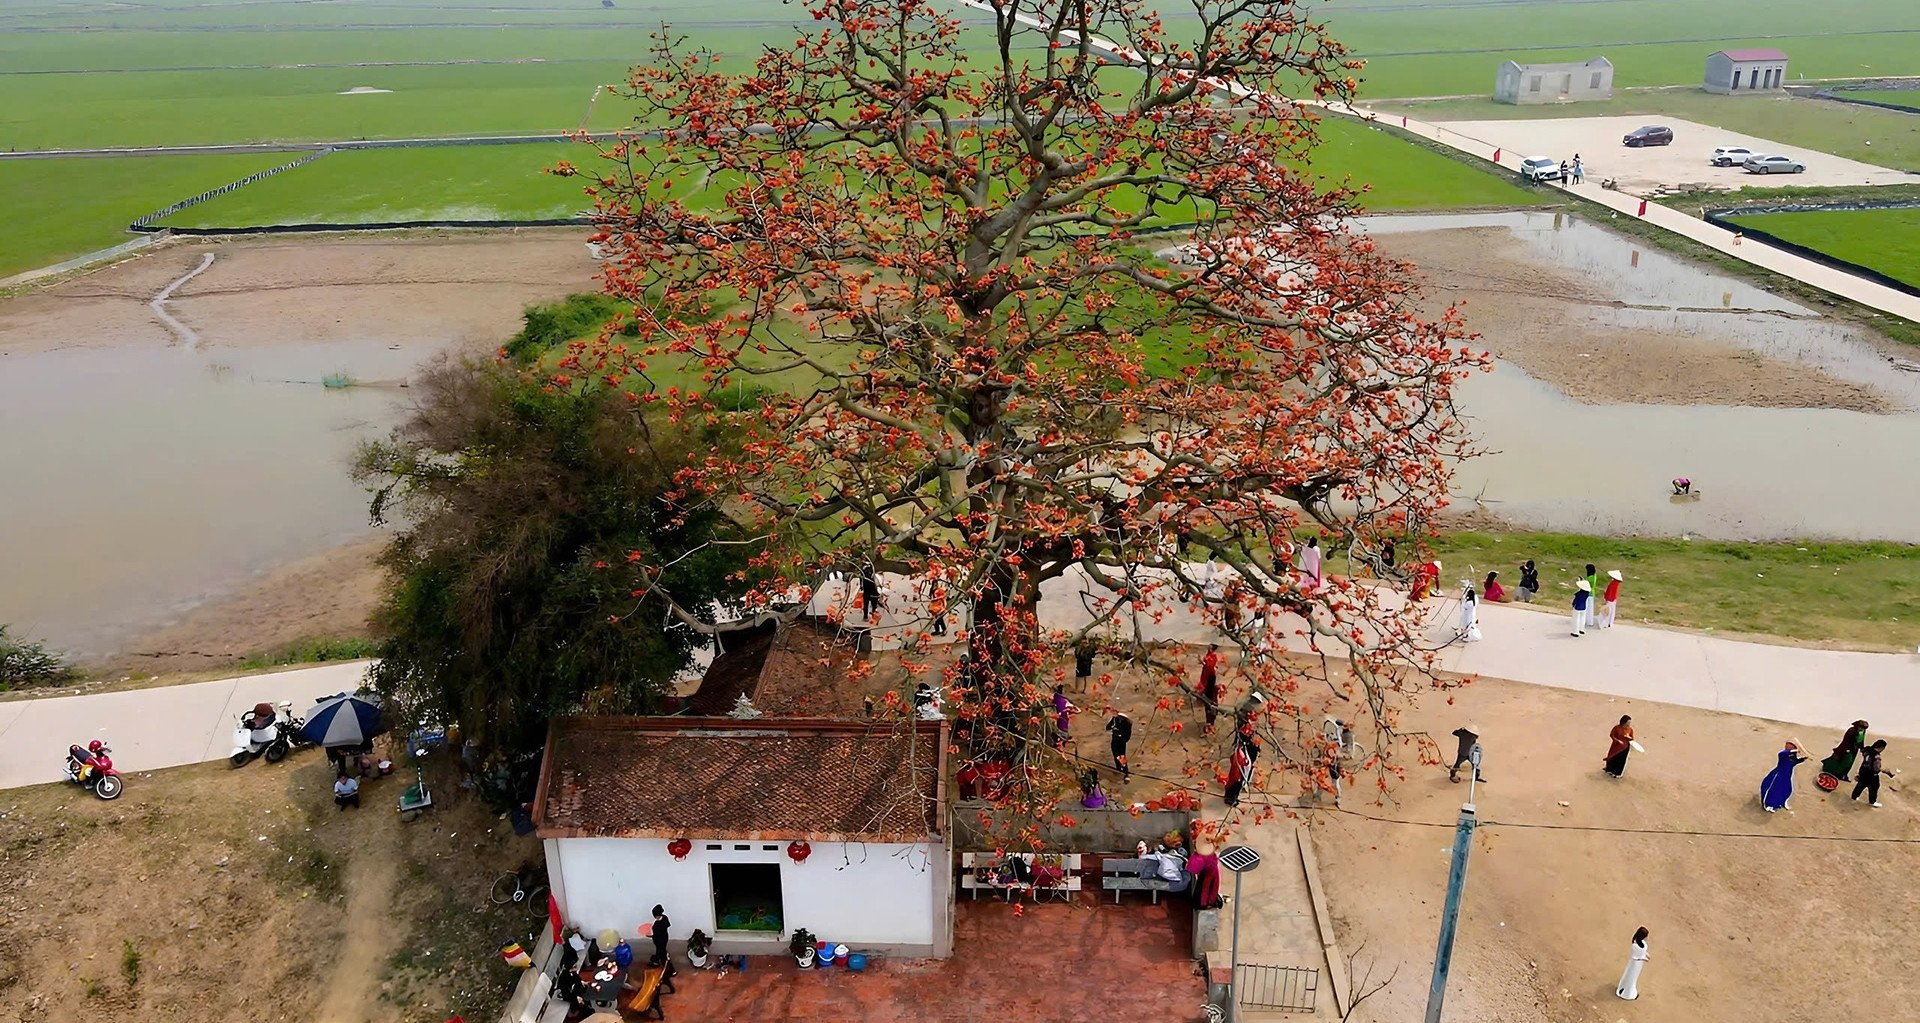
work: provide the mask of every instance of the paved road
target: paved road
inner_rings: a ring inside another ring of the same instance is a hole
[[[358,688],[368,662],[357,661],[202,683],[89,695],[0,702],[0,789],[60,780],[67,746],[99,738],[111,745],[116,768],[130,773],[224,758],[231,754],[231,735],[240,714],[260,702],[292,701],[295,714],[303,714],[318,697]]]

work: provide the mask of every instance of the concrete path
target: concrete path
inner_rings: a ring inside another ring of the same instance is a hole
[[[88,695],[0,702],[0,789],[59,781],[68,745],[99,738],[111,746],[116,769],[128,773],[222,759],[232,753],[231,737],[240,714],[258,703],[292,702],[294,714],[304,714],[318,698],[359,688],[369,662],[358,661],[201,683]]]
[[[1757,242],[1736,244],[1734,233],[1701,219],[1637,196],[1602,188],[1594,176],[1582,183],[1558,185],[1565,191],[1607,207],[1624,216],[1632,216],[1750,264],[1789,277],[1876,310],[1920,323],[1920,296],[1910,295],[1798,255]],[[1517,173],[1527,155],[1441,125],[1332,103],[1327,110],[1398,128]]]

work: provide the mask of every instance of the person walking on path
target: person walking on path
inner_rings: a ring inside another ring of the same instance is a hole
[[[1093,644],[1084,640],[1075,647],[1075,675],[1077,688],[1085,689],[1091,676],[1095,652]]]
[[[1595,616],[1598,610],[1597,600],[1602,591],[1601,576],[1594,564],[1586,564],[1584,576],[1590,595],[1587,614],[1583,623],[1583,629],[1595,627]]]
[[[1588,613],[1591,592],[1591,588],[1588,582],[1583,579],[1576,582],[1576,589],[1572,603],[1572,636],[1584,636],[1586,617]]]
[[[1599,618],[1599,628],[1611,628],[1614,623],[1617,607],[1617,602],[1623,579],[1622,573],[1618,570],[1610,570],[1606,573],[1609,580],[1604,590],[1602,608]]]
[[[1317,537],[1311,537],[1300,553],[1300,578],[1299,587],[1306,592],[1316,592],[1322,582],[1322,556]]]
[[[1462,591],[1459,621],[1456,630],[1456,638],[1464,642],[1477,642],[1482,638],[1477,625],[1477,611],[1478,603],[1474,588],[1470,580],[1462,580]]]
[[[1224,801],[1229,808],[1237,808],[1244,786],[1251,782],[1253,775],[1253,767],[1260,751],[1258,740],[1252,733],[1251,728],[1238,733],[1230,759],[1228,777],[1224,794]]]
[[[1582,160],[1579,154],[1576,152],[1572,164],[1572,182],[1576,184],[1582,183],[1584,179],[1584,169]]]
[[[1567,160],[1562,160],[1560,164],[1560,177],[1562,185],[1571,184],[1571,170],[1570,165]]]
[[[1471,766],[1474,749],[1478,746],[1479,734],[1475,725],[1469,724],[1455,730],[1452,734],[1458,741],[1456,756],[1449,770],[1449,781],[1458,783],[1458,771],[1463,765]],[[1474,781],[1484,783],[1486,780],[1475,766]]]
[[[1647,946],[1648,928],[1640,927],[1635,932],[1631,941],[1629,960],[1616,991],[1616,997],[1625,1000],[1634,1000],[1638,998],[1637,983],[1645,964],[1649,958]]]
[[[1518,598],[1521,602],[1531,603],[1540,590],[1538,573],[1533,560],[1526,560],[1520,567],[1520,580],[1516,591]]]
[[[1052,705],[1055,718],[1055,744],[1057,748],[1064,748],[1068,739],[1072,714],[1075,708],[1065,694],[1064,685],[1056,685],[1053,690]]]
[[[1789,739],[1778,755],[1777,765],[1763,778],[1760,789],[1761,800],[1765,811],[1771,813],[1788,806],[1793,790],[1793,772],[1798,765],[1808,759],[1797,742]]]
[[[1864,790],[1868,795],[1871,808],[1881,808],[1878,797],[1880,779],[1883,774],[1893,774],[1882,767],[1882,755],[1888,743],[1884,740],[1878,740],[1863,750],[1859,768],[1859,778],[1855,786],[1851,799],[1857,801]]]
[[[1622,777],[1634,737],[1630,716],[1623,715],[1616,726],[1609,732],[1610,745],[1604,761],[1604,771],[1613,777],[1618,778]]]
[[[1130,779],[1130,769],[1127,758],[1127,751],[1133,728],[1130,718],[1123,712],[1116,710],[1107,722],[1106,729],[1110,734],[1111,753],[1115,767],[1121,774],[1123,781]]]
[[[1199,694],[1202,701],[1206,728],[1210,733],[1214,726],[1221,694],[1217,673],[1219,663],[1218,644],[1210,644],[1207,651],[1202,658],[1199,680]]]
[[[1856,720],[1846,731],[1839,743],[1820,765],[1822,773],[1833,778],[1836,783],[1851,781],[1850,775],[1855,761],[1865,744],[1864,737],[1869,726],[1867,720]]]
[[[874,565],[868,563],[863,565],[859,579],[864,620],[871,625],[877,621],[877,614],[882,606],[881,592]]]

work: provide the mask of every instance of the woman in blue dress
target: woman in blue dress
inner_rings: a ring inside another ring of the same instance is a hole
[[[1809,759],[1796,741],[1788,740],[1778,755],[1778,762],[1775,768],[1766,775],[1761,784],[1760,794],[1764,810],[1771,813],[1787,806],[1792,794],[1793,782],[1793,773],[1797,765]]]

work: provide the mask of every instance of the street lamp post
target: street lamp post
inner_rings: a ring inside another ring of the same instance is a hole
[[[1482,747],[1476,743],[1470,755],[1473,772],[1468,799],[1461,808],[1452,851],[1448,883],[1425,1016],[1425,1023],[1440,1023],[1471,842],[1477,823],[1474,796],[1482,761]]]
[[[1237,1018],[1237,944],[1241,897],[1241,879],[1243,875],[1257,869],[1261,861],[1260,853],[1248,846],[1234,845],[1222,849],[1219,855],[1219,864],[1234,875],[1233,909],[1231,928],[1229,966],[1229,1018]]]

